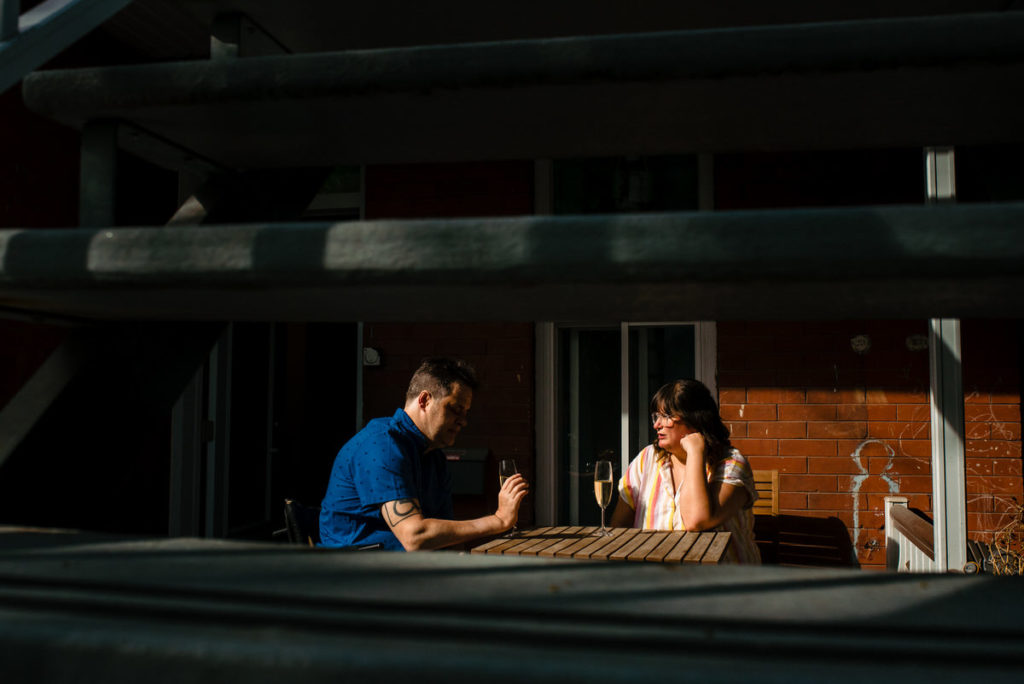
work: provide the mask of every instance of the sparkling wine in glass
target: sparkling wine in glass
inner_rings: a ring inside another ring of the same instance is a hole
[[[518,472],[514,459],[504,459],[499,462],[499,487],[502,487],[507,479]],[[512,529],[504,536],[510,538],[517,536],[517,526],[513,525]]]
[[[594,534],[597,536],[607,536],[612,533],[605,527],[605,510],[611,501],[613,488],[613,475],[612,462],[608,460],[600,460],[595,463],[594,478],[594,488],[596,500],[601,509],[601,529]]]

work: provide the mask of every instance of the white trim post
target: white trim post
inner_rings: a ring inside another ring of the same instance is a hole
[[[959,319],[931,319],[929,330],[931,428],[932,456],[932,504],[934,519],[934,546],[936,571],[943,572],[949,570],[960,571],[966,561],[967,526],[966,521],[964,400],[962,381],[960,332]]]

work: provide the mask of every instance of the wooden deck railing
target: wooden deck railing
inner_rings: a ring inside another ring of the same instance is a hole
[[[885,518],[887,569],[902,572],[935,572],[933,524],[909,511],[907,504],[907,497],[897,496],[885,497]]]

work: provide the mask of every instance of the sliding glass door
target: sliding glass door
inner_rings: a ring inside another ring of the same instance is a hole
[[[599,510],[592,494],[593,464],[600,459],[613,460],[617,479],[628,462],[653,438],[649,417],[649,398],[662,384],[683,377],[697,377],[713,384],[713,323],[617,323],[605,326],[555,326],[551,349],[538,348],[539,354],[553,354],[553,386],[539,390],[552,392],[551,402],[545,402],[553,416],[540,416],[538,435],[544,435],[543,423],[550,421],[552,438],[546,445],[542,437],[538,446],[539,475],[547,474],[556,484],[538,490],[554,501],[539,502],[540,518],[551,517],[550,523],[588,525],[599,524]]]

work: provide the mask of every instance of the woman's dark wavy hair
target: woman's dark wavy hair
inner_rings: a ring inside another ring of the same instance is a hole
[[[708,455],[712,464],[719,462],[731,448],[729,428],[722,422],[717,405],[708,388],[696,379],[681,379],[662,386],[652,397],[650,407],[652,413],[662,413],[679,418],[692,429],[701,433],[704,438]]]

